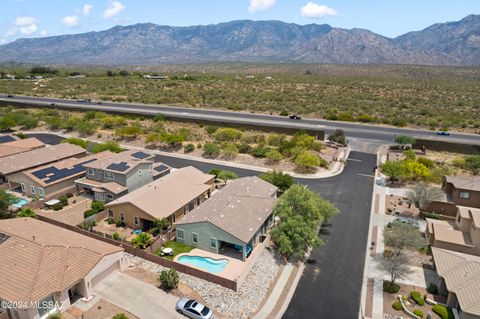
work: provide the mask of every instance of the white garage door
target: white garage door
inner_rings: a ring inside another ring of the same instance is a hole
[[[120,266],[119,261],[117,261],[106,269],[101,273],[94,277],[91,281],[92,288],[93,287],[94,287],[106,279],[111,275],[115,273],[120,270]]]

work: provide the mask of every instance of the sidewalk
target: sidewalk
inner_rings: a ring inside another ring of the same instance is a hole
[[[177,154],[163,151],[147,149],[124,144],[120,144],[121,147],[125,149],[146,151],[158,155],[195,161],[218,165],[238,168],[260,172],[268,172],[273,170],[272,168],[249,165],[214,159],[209,159],[183,154]],[[351,148],[347,147],[341,150],[337,160],[331,168],[330,170],[314,174],[301,174],[293,172],[285,171],[284,172],[296,178],[309,179],[319,179],[333,177],[342,173],[344,169],[346,160],[350,154]],[[51,134],[66,138],[72,137],[70,135],[58,132],[42,131],[27,131],[23,134]],[[96,139],[89,139],[83,138],[82,139],[97,143],[102,143],[104,142]]]

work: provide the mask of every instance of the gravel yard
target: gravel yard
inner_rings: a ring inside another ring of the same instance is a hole
[[[237,292],[195,277],[180,273],[180,281],[198,293],[208,306],[212,308],[216,313],[228,318],[249,318],[257,309],[262,303],[281,266],[280,260],[276,253],[266,248],[254,265]],[[125,259],[130,270],[139,267],[151,272],[156,273],[166,268],[159,265],[129,254],[125,254]]]

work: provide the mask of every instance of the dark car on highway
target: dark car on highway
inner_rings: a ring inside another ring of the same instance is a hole
[[[300,116],[296,115],[291,115],[290,114],[289,119],[297,120],[301,120],[302,118]]]
[[[445,131],[440,131],[436,132],[436,135],[443,136],[449,136],[450,134],[449,132]]]

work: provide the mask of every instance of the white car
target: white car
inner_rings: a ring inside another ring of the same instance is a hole
[[[177,302],[176,307],[177,312],[186,316],[193,319],[214,319],[214,315],[212,310],[200,303],[192,299],[182,298]]]

